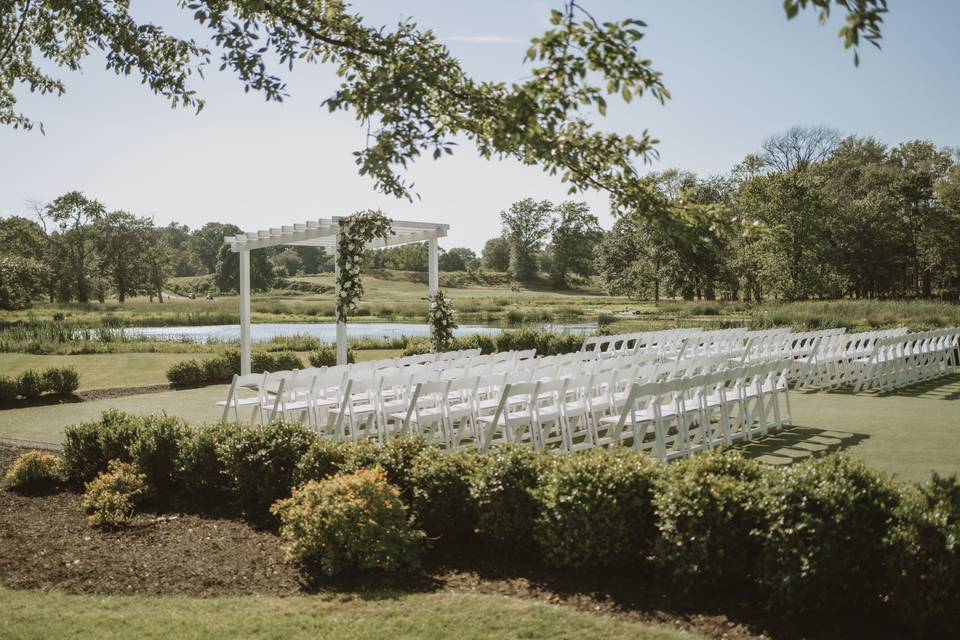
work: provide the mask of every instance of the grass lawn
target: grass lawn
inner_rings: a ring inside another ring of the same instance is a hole
[[[196,357],[201,354],[165,353],[137,353],[66,355],[38,355],[18,353],[2,353],[0,357],[0,370],[7,375],[14,375],[29,369],[72,366],[80,374],[80,390],[158,384],[166,383],[165,371],[174,363]]]
[[[364,638],[423,639],[456,637],[460,639],[549,638],[553,640],[586,638],[656,640],[679,640],[699,637],[687,633],[525,600],[492,595],[439,593],[357,598],[292,597],[288,598],[243,597],[202,599],[181,597],[85,596],[33,591],[16,591],[0,588],[0,610],[4,611],[2,637],[12,639],[85,638],[202,639],[266,638],[289,640],[323,638],[346,640]]]
[[[812,455],[841,450],[861,458],[877,468],[909,481],[924,481],[933,470],[943,474],[960,474],[960,375],[886,395],[835,393],[791,393],[794,428],[745,447],[748,454],[773,464],[783,464]],[[226,396],[226,385],[133,396],[105,400],[4,410],[0,411],[0,436],[59,443],[65,426],[98,417],[103,410],[112,407],[135,413],[164,412],[182,417],[192,424],[219,420],[221,414],[214,403]]]
[[[132,353],[65,355],[38,355],[18,353],[1,353],[0,358],[0,374],[15,375],[29,369],[42,369],[50,367],[73,366],[80,375],[80,390],[161,384],[168,383],[164,373],[173,364],[187,359],[202,358],[205,354],[187,353]],[[362,350],[355,352],[359,362],[398,356],[400,352],[393,350]],[[303,361],[307,363],[307,353],[301,353]]]

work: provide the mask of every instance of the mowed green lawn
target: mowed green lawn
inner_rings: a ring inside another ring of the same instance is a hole
[[[87,596],[0,589],[0,610],[3,614],[1,637],[10,639],[89,638],[98,640],[135,637],[144,640],[173,638],[210,640],[244,638],[288,640],[332,638],[343,640],[378,638],[424,640],[456,637],[461,640],[478,639],[541,638],[555,640],[589,638],[608,639],[675,640],[700,638],[688,633],[574,610],[570,608],[493,595],[442,593],[395,595],[352,599],[303,596],[286,598],[244,597],[202,599],[181,597]]]
[[[933,470],[943,474],[960,474],[960,375],[886,395],[837,393],[791,393],[792,415],[795,427],[744,447],[747,454],[773,464],[784,464],[810,456],[836,451],[844,451],[861,458],[877,468],[909,481],[925,481]],[[104,409],[113,408],[136,413],[165,413],[179,416],[194,424],[217,421],[222,414],[214,402],[225,398],[227,387],[220,386],[123,397],[114,399],[14,409],[0,410],[0,436],[59,443],[66,425],[97,418]]]
[[[204,353],[133,353],[66,355],[38,355],[18,353],[1,353],[0,358],[0,375],[15,375],[29,369],[72,366],[80,375],[80,390],[98,389],[163,384],[167,383],[165,373],[172,364],[184,360],[204,357]],[[356,352],[358,361],[364,361],[399,356],[399,350],[362,350]],[[303,360],[307,362],[307,353],[299,353]]]

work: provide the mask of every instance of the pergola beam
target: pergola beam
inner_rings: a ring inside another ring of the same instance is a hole
[[[249,374],[251,367],[250,286],[250,251],[281,245],[322,247],[332,249],[335,265],[339,239],[339,222],[343,217],[336,216],[225,237],[223,241],[230,246],[231,251],[239,253],[240,265],[241,374]],[[421,242],[429,242],[428,270],[430,296],[435,295],[439,289],[438,260],[438,239],[447,236],[448,224],[391,220],[392,234],[385,239],[378,239],[366,244],[369,249],[383,248]],[[346,322],[337,322],[337,364],[346,364]],[[339,267],[335,266],[335,274],[339,276]]]

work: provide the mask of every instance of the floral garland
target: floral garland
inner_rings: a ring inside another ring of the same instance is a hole
[[[375,239],[387,239],[392,233],[391,221],[379,210],[369,210],[356,213],[339,220],[339,238],[336,258],[339,271],[337,286],[336,313],[338,322],[346,322],[348,315],[357,308],[364,291],[360,275],[360,268],[367,243]]]
[[[431,333],[431,349],[435,352],[445,351],[449,346],[452,340],[454,331],[458,326],[454,318],[454,311],[450,300],[444,296],[443,292],[438,290],[436,294],[430,298],[430,303],[428,315],[428,321]]]

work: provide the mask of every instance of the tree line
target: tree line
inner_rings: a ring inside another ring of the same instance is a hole
[[[727,174],[703,178],[687,171],[671,170],[648,175],[658,198],[649,208],[619,217],[598,247],[596,266],[602,282],[611,293],[646,298],[674,297],[758,301],[772,297],[783,299],[917,297],[955,299],[960,291],[960,154],[957,149],[941,148],[929,141],[915,140],[889,147],[871,137],[847,136],[823,127],[796,127],[766,140],[758,153],[751,154]]]
[[[726,174],[704,177],[677,168],[641,177],[653,195],[644,209],[616,216],[612,229],[605,232],[585,202],[521,199],[500,213],[500,234],[488,240],[479,255],[464,246],[440,251],[440,270],[507,272],[514,280],[563,288],[595,276],[609,293],[639,298],[733,299],[760,302],[765,299],[932,297],[955,300],[960,290],[960,152],[918,139],[890,147],[870,137],[846,136],[826,127],[796,127],[766,140],[758,152],[750,155]],[[86,302],[141,294],[162,302],[167,281],[171,276],[209,276],[201,284],[202,291],[229,292],[238,290],[238,258],[223,242],[224,236],[243,233],[236,225],[212,222],[195,229],[174,222],[164,227],[125,211],[108,211],[103,204],[76,191],[34,208],[35,219],[18,216],[0,218],[0,309],[20,309],[41,298],[54,302]],[[285,277],[333,271],[332,256],[315,247],[277,247],[251,252],[251,285],[255,291],[283,285]],[[420,243],[366,252],[364,268],[427,271],[427,246]]]
[[[110,296],[122,303],[130,296],[146,296],[161,303],[170,277],[211,275],[209,287],[222,293],[238,289],[238,259],[224,243],[224,236],[242,233],[240,228],[232,224],[209,222],[196,229],[175,222],[158,227],[151,218],[120,210],[109,210],[100,202],[74,190],[46,204],[34,204],[34,217],[14,216],[0,218],[0,309],[28,308],[35,300],[46,299],[50,302],[103,302]],[[257,290],[267,290],[283,277],[332,269],[332,262],[321,247],[279,247],[251,253],[251,284]]]

